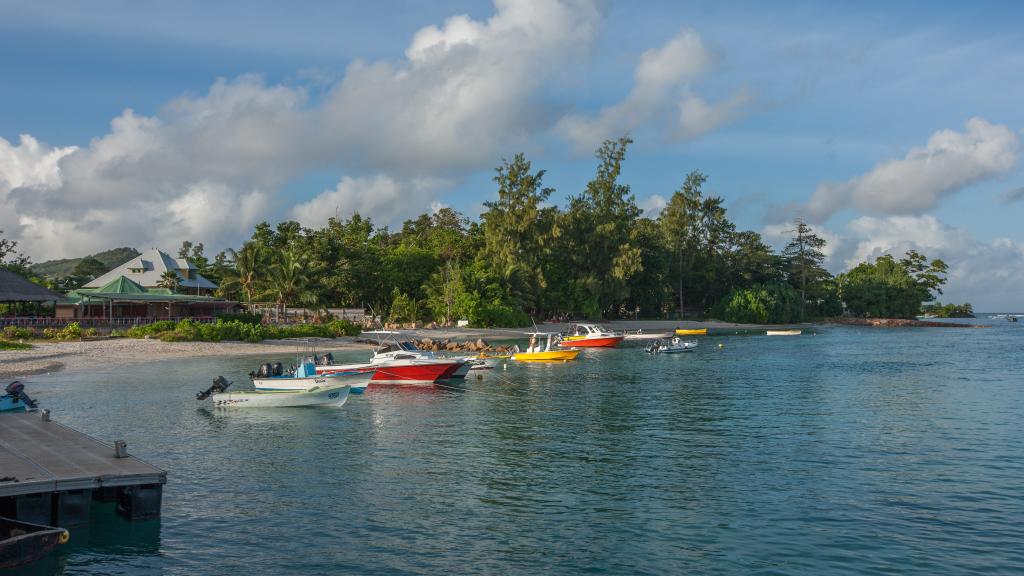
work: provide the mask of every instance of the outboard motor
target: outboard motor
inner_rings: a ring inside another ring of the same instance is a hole
[[[24,385],[19,381],[13,381],[6,386],[4,390],[6,394],[16,401],[22,401],[28,409],[33,410],[37,409],[37,405],[24,391]]]
[[[221,375],[214,379],[210,388],[197,394],[196,399],[199,400],[204,400],[216,393],[223,393],[231,384]]]
[[[273,376],[282,376],[284,371],[284,367],[283,367],[282,363],[278,362],[273,365]]]

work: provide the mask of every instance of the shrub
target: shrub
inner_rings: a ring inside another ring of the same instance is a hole
[[[721,302],[714,313],[722,319],[729,322],[746,323],[785,323],[797,321],[800,315],[799,296],[794,289],[787,284],[769,284],[767,285],[755,285],[749,288],[732,290]]]
[[[44,338],[62,340],[79,339],[83,336],[81,326],[76,322],[71,322],[63,328],[45,328],[43,331]]]
[[[5,326],[2,332],[3,339],[10,340],[17,340],[30,339],[36,337],[35,331],[30,328],[26,328],[14,326]]]
[[[255,324],[257,325],[262,324],[262,315],[257,313],[223,313],[216,316],[218,322],[231,322],[235,321],[250,324]]]
[[[477,327],[519,327],[531,325],[531,318],[520,309],[501,302],[480,302],[474,309],[469,319],[472,326]]]
[[[82,335],[85,337],[93,337],[97,336],[98,332],[96,328],[94,328],[90,327],[82,331]]]
[[[9,341],[0,339],[0,350],[25,350],[33,348],[30,344],[10,341]]]
[[[158,335],[164,332],[173,331],[176,327],[176,323],[169,320],[162,320],[146,325],[134,326],[127,331],[126,335],[131,338],[144,338],[147,336]]]

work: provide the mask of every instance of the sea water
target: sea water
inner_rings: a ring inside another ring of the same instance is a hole
[[[536,365],[510,364],[453,386],[372,389],[339,408],[215,411],[200,407],[193,396],[220,373],[244,389],[248,373],[263,359],[248,357],[190,359],[27,378],[28,389],[59,421],[108,441],[124,439],[131,453],[168,471],[161,520],[132,523],[115,516],[109,505],[94,504],[90,528],[73,530],[71,544],[25,573],[233,575],[271,574],[556,573],[651,574],[1024,574],[1024,325],[1001,321],[987,328],[893,329],[814,326],[795,338],[732,333],[702,338],[694,353],[652,356],[637,347],[585,351],[576,363]],[[366,358],[365,352],[334,353],[345,362]]]

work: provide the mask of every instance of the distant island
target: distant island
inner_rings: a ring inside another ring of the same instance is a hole
[[[947,318],[976,318],[972,306],[969,302],[960,305],[954,304],[948,304],[944,305],[939,302],[932,304],[927,304],[922,307],[922,311],[926,317]]]

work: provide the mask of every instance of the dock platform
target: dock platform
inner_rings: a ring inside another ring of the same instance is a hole
[[[89,504],[93,499],[117,502],[117,513],[132,519],[159,517],[162,496],[162,487],[166,480],[166,472],[128,454],[118,457],[114,446],[54,421],[42,413],[24,412],[0,414],[0,515],[54,526],[87,522]]]

